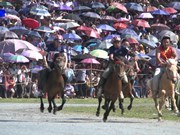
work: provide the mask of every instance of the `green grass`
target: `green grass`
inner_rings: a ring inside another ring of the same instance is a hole
[[[133,107],[132,110],[128,111],[127,108],[127,107],[129,103],[129,99],[128,98],[124,100],[125,114],[121,116],[121,112],[119,108],[118,110],[118,105],[116,102],[116,113],[112,112],[111,111],[110,116],[122,117],[133,118],[154,119],[157,119],[157,113],[155,109],[153,100],[150,98],[145,98],[135,99],[133,103]],[[67,104],[95,104],[95,106],[90,106],[92,107],[86,106],[88,107],[83,106],[79,107],[74,107],[66,106],[65,104],[64,110],[63,108],[62,112],[67,113],[71,113],[86,114],[95,115],[98,103],[97,99],[87,98],[85,99],[67,99]],[[40,103],[40,100],[38,99],[17,99],[13,98],[15,99],[0,99],[0,103]],[[180,122],[180,117],[178,117],[171,111],[169,111],[163,107],[163,119],[166,120],[175,121]],[[60,101],[62,100],[56,99],[57,104],[60,104]],[[103,115],[104,111],[105,110],[101,109],[101,116]],[[44,99],[45,103],[47,103],[47,99]],[[103,100],[102,104],[104,102]]]

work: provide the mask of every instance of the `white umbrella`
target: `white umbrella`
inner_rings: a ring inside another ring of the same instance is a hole
[[[20,54],[22,55],[29,58],[39,60],[39,59],[43,59],[43,57],[39,52],[31,50],[22,50],[24,51]]]

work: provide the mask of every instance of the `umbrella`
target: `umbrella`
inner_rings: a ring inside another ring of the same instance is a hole
[[[119,17],[121,18],[117,19],[118,22],[122,22],[122,23],[126,22],[130,22],[130,19],[128,19],[124,17]]]
[[[51,16],[51,14],[45,9],[36,8],[32,8],[30,11],[31,14],[39,16]]]
[[[42,59],[43,59],[43,57],[39,52],[31,50],[22,50],[24,51],[20,54],[22,55],[29,58],[37,60]]]
[[[147,35],[147,39],[150,41],[157,43],[160,41],[157,39],[158,38],[152,35]]]
[[[72,49],[76,51],[76,52],[80,52],[80,54],[83,50],[84,53],[88,53],[90,51],[85,47],[84,47],[81,45],[75,45]]]
[[[100,19],[102,18],[96,13],[94,12],[85,12],[87,13],[82,13],[82,15],[87,17]]]
[[[19,13],[14,9],[6,8],[5,10],[6,14],[18,15]]]
[[[93,29],[89,29],[91,30],[84,31],[85,34],[90,37],[97,38],[101,38],[99,33],[95,30]]]
[[[145,12],[151,12],[159,9],[155,8],[157,7],[151,6],[147,6],[145,10]]]
[[[87,43],[84,44],[88,45],[92,43],[96,43],[98,46],[102,41],[100,39],[94,38],[96,39],[91,39],[85,42]]]
[[[19,38],[17,34],[11,31],[6,31],[4,35],[4,39],[18,39]]]
[[[131,23],[134,25],[140,27],[146,28],[150,28],[150,26],[148,22],[144,20],[140,19],[136,19]]]
[[[105,9],[103,8],[105,8],[104,4],[103,4],[99,2],[93,2],[91,5],[91,7],[96,9],[101,8]]]
[[[46,4],[51,6],[54,7],[59,7],[59,5],[54,1],[47,1]]]
[[[113,2],[111,5],[111,6],[116,8],[126,13],[128,13],[128,12],[125,6],[124,5],[117,2]]]
[[[13,7],[13,6],[10,2],[2,1],[4,2],[0,2],[0,6],[7,7]]]
[[[151,56],[150,58],[148,55],[141,53],[139,53],[135,56],[138,56],[138,59],[142,60],[146,60],[147,61],[151,60]]]
[[[91,30],[92,28],[85,26],[82,25],[82,26],[77,27],[76,30],[85,31]]]
[[[46,26],[41,26],[38,28],[34,30],[41,32],[44,32],[47,33],[45,32],[49,33],[53,33],[54,31],[50,28]]]
[[[14,32],[18,35],[21,35],[29,33],[29,30],[22,26],[15,26],[10,28],[9,29],[9,30]]]
[[[128,9],[131,10],[139,11],[142,12],[143,10],[142,6],[140,4],[132,2],[128,3],[124,6]]]
[[[138,37],[138,35],[134,30],[127,28],[125,29],[119,31],[117,31],[123,35],[131,35],[135,37]]]
[[[3,58],[4,61],[7,61],[10,56],[14,55],[14,54],[7,52],[8,53],[4,53],[0,54],[0,57]]]
[[[76,11],[86,11],[91,10],[91,8],[86,6],[77,6],[76,8],[75,6],[73,10]]]
[[[117,20],[115,17],[111,16],[107,16],[109,15],[105,16],[102,16],[101,19],[102,20],[114,21],[118,21]]]
[[[167,25],[159,23],[156,24],[152,24],[151,27],[152,29],[159,30],[169,30],[171,28],[167,26]]]
[[[70,13],[72,14],[67,14],[63,16],[63,19],[69,19],[79,22],[77,21],[82,22],[82,19],[78,16],[80,15],[74,14]]]
[[[39,27],[39,22],[37,20],[30,18],[26,18],[22,20],[22,25],[23,23],[26,27],[30,28],[35,29]]]
[[[105,31],[115,31],[117,30],[112,27],[112,26],[105,24],[100,24],[102,25],[98,25],[97,28],[98,28]]]
[[[114,24],[113,27],[118,30],[124,29],[128,27],[128,25],[124,23],[118,22]]]
[[[43,5],[35,4],[35,5],[31,7],[31,11],[32,9],[41,10],[41,9],[44,10],[48,10],[48,7],[47,7]]]
[[[156,43],[155,43],[152,41],[150,41],[146,39],[137,40],[140,41],[138,42],[150,48],[156,48],[157,47]]]
[[[103,49],[108,49],[112,46],[114,45],[110,42],[104,41],[100,43],[98,47],[98,48]]]
[[[5,10],[4,9],[0,9],[0,17],[4,17],[5,15]]]
[[[167,8],[163,8],[163,10],[170,14],[174,14],[177,13],[177,10],[173,9],[175,8],[169,7],[165,7]]]
[[[171,2],[166,5],[169,7],[173,7],[175,9],[180,10],[180,2],[176,1],[178,2]]]
[[[61,6],[55,9],[57,9],[63,11],[72,11],[72,8],[64,4],[65,5],[59,5]]]
[[[150,18],[153,18],[152,14],[150,13],[142,13],[137,17],[140,18],[148,18],[146,19]]]
[[[37,38],[41,38],[41,35],[36,31],[31,31],[27,34],[30,36],[37,37]]]
[[[64,29],[68,29],[73,28],[80,26],[78,23],[74,22],[67,22],[69,23],[65,23],[60,26],[64,28]]]
[[[31,69],[31,73],[37,73],[42,70],[45,69],[41,66],[36,65],[35,67]]]
[[[105,40],[110,40],[114,38],[115,37],[119,37],[120,39],[120,35],[116,34],[110,34],[108,35],[102,39]]]
[[[36,47],[30,43],[26,41],[17,39],[6,39],[8,40],[1,41],[0,44],[0,52],[3,53],[9,52],[15,54],[16,52],[17,51],[21,49],[28,49],[36,51],[39,51],[39,48]]]
[[[163,10],[160,9],[150,12],[154,15],[171,15],[169,13]]]
[[[170,38],[173,43],[177,43],[178,42],[178,38],[177,38],[176,34],[169,30],[163,30],[159,32],[158,35],[160,42],[164,36],[166,36],[170,37]]]
[[[98,49],[91,51],[90,54],[95,57],[99,58],[108,59],[109,57],[107,52],[103,50],[99,49]]]
[[[72,60],[80,61],[87,58],[93,58],[95,57],[88,53],[84,54],[79,54],[73,57],[72,56]]]
[[[9,29],[3,26],[0,26],[0,37],[4,36],[5,32],[9,31]]]
[[[64,39],[75,40],[81,40],[81,37],[78,35],[74,33],[66,33],[68,34],[64,34],[62,35]]]
[[[7,60],[8,62],[15,63],[26,63],[30,61],[25,57],[21,55],[14,55],[10,56]]]
[[[18,16],[10,14],[6,14],[5,17],[6,18],[7,18],[11,20],[18,20],[16,21],[21,22],[21,20]]]
[[[0,56],[0,62],[4,62],[4,61]]]
[[[87,58],[83,60],[82,59],[81,63],[92,64],[99,64],[101,63],[94,58]]]
[[[126,40],[131,44],[139,44],[138,40],[134,39],[136,38],[131,37],[127,37]]]

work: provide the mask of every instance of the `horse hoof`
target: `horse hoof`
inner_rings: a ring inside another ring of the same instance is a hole
[[[130,109],[133,107],[129,106],[127,108],[128,110],[132,110]]]
[[[122,109],[121,112],[122,116],[124,113],[124,109]]]
[[[44,109],[40,109],[41,113],[44,113]]]
[[[51,113],[52,109],[48,108],[48,112]]]
[[[158,113],[158,116],[161,117],[162,117],[162,113]]]
[[[57,108],[57,112],[58,111],[62,110],[62,106],[61,106]]]
[[[99,117],[99,113],[97,112],[96,111],[96,116]]]
[[[108,120],[105,118],[103,118],[103,122],[106,122]]]
[[[56,110],[54,108],[53,113],[55,116],[56,114]]]

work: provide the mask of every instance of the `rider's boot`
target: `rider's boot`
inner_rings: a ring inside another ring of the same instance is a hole
[[[127,74],[125,72],[122,78],[122,82],[124,83],[128,83],[128,81]]]
[[[102,95],[103,86],[106,80],[104,77],[101,77],[99,83],[98,84],[98,88],[97,97],[101,97]]]

